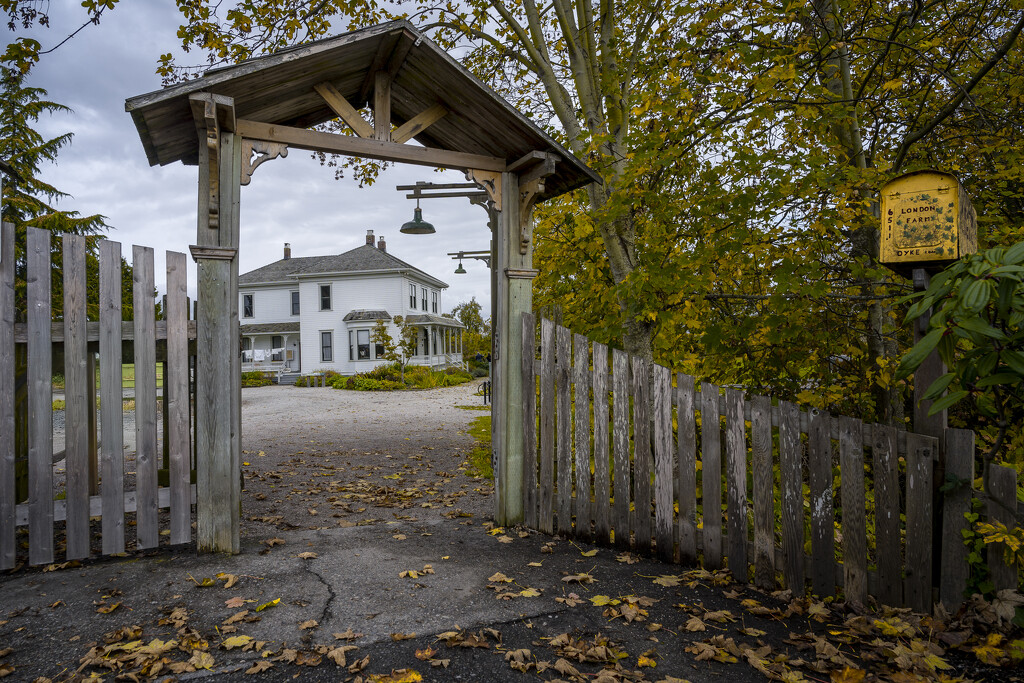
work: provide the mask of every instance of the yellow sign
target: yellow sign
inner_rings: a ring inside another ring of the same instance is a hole
[[[906,268],[942,265],[977,250],[976,213],[963,187],[954,175],[932,171],[920,171],[902,176],[887,183],[881,190],[881,216],[880,261],[896,267]]]

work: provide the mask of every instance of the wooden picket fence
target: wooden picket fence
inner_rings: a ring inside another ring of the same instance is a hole
[[[935,595],[950,609],[961,603],[970,570],[960,530],[967,528],[974,475],[974,434],[968,430],[947,430],[944,447],[945,468],[960,484],[942,495],[942,520],[935,521],[937,439],[771,399],[697,381],[656,365],[651,373],[644,361],[614,349],[609,374],[608,347],[542,319],[538,360],[535,316],[523,314],[524,517],[529,527],[643,553],[653,552],[664,561],[729,569],[742,581],[751,580],[767,590],[784,585],[800,595],[809,587],[818,596],[833,596],[839,587],[847,600],[865,603],[870,595],[884,604],[930,611]],[[987,510],[990,517],[1009,521],[1016,509],[1016,472],[1011,468],[995,467]],[[1017,572],[1003,562],[1001,552],[991,552],[988,560],[996,588],[1017,588]]]
[[[99,243],[99,322],[87,322],[87,268],[85,239],[67,234],[63,239],[63,321],[54,323],[51,308],[51,232],[27,228],[25,256],[26,322],[15,324],[15,226],[3,223],[0,236],[0,569],[12,568],[17,563],[17,526],[28,526],[28,562],[33,565],[54,563],[57,522],[64,522],[65,559],[89,558],[91,543],[90,518],[101,517],[102,555],[125,552],[127,515],[134,512],[136,549],[154,548],[160,544],[159,509],[169,508],[169,543],[179,544],[192,542],[191,510],[196,488],[190,483],[191,457],[189,366],[189,341],[196,336],[187,314],[185,254],[166,253],[167,290],[165,321],[155,321],[154,280],[154,251],[147,247],[133,246],[133,322],[122,322],[121,244],[104,240]],[[51,381],[54,371],[54,349],[62,356],[65,382],[65,488],[55,488]],[[126,472],[123,441],[122,352],[124,342],[130,342],[135,366],[136,459],[134,473]],[[27,501],[16,498],[16,430],[27,427]],[[158,449],[156,369],[158,342],[164,367],[163,410],[165,450]],[[100,378],[100,440],[97,445],[95,361],[98,347]],[[17,409],[17,385],[27,381],[27,411]],[[161,455],[166,453],[169,487],[158,486]],[[24,379],[15,376],[19,346],[25,349]],[[136,490],[126,490],[125,481],[133,474]]]

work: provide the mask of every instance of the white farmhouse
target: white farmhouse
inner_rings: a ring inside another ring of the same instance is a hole
[[[382,236],[375,245],[373,231],[368,229],[364,246],[336,255],[291,258],[290,246],[285,244],[283,259],[239,276],[239,309],[243,350],[243,370],[271,370],[287,376],[329,370],[345,374],[363,373],[387,361],[380,358],[384,349],[370,341],[377,320],[384,319],[393,338],[398,338],[398,329],[392,320],[399,315],[416,325],[418,342],[415,356],[409,359],[409,363],[437,367],[462,364],[462,325],[458,320],[442,317],[442,292],[449,285],[388,253]]]

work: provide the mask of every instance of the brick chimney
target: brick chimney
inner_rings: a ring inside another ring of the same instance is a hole
[[[372,229],[367,231],[366,238],[366,244],[372,246],[374,245],[374,234]]]
[[[382,235],[378,240],[377,247],[380,251],[386,252],[386,244],[385,240]]]
[[[290,243],[284,243],[283,257],[286,261],[291,258],[291,250]]]

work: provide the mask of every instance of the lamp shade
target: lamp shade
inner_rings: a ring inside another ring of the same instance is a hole
[[[423,220],[421,208],[417,206],[414,211],[414,217],[412,221],[407,222],[400,227],[400,232],[406,234],[434,234],[436,231],[433,225]]]
[[[465,269],[462,264],[461,259],[455,271],[454,270],[455,274],[466,274],[467,271]]]

